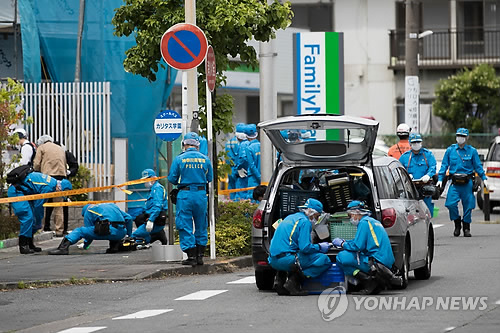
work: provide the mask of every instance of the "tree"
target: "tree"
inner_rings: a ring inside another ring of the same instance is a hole
[[[456,74],[446,79],[440,80],[436,89],[436,98],[433,104],[434,114],[442,118],[447,124],[448,130],[453,131],[460,127],[464,127],[475,133],[489,132],[489,128],[494,125],[500,126],[500,78],[496,76],[494,68],[487,64],[483,64],[471,69],[464,69]]]
[[[196,0],[196,24],[205,32],[208,42],[215,51],[217,72],[216,87],[220,87],[227,80],[224,71],[238,67],[241,63],[230,61],[229,57],[239,57],[240,62],[255,69],[258,65],[258,59],[254,48],[245,43],[253,38],[258,41],[268,41],[274,37],[276,29],[285,29],[291,22],[292,15],[290,3],[280,4],[277,0],[269,6],[266,0]],[[115,26],[115,36],[122,36],[134,35],[137,45],[126,51],[126,58],[124,62],[124,68],[129,72],[143,76],[152,81],[156,80],[156,73],[160,67],[164,68],[159,47],[162,35],[172,26],[185,21],[184,0],[124,0],[125,4],[115,10],[115,15],[112,22]],[[232,120],[233,98],[228,94],[216,95],[213,101],[213,127],[216,133],[230,133],[233,129]],[[204,66],[199,66],[199,105],[205,105],[205,79]],[[201,128],[206,128],[206,117],[204,107],[200,107]]]

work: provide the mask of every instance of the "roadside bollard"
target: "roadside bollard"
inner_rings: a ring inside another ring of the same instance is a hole
[[[483,185],[483,199],[484,197],[483,207],[484,217],[485,221],[490,221],[490,205],[489,190],[485,187]]]

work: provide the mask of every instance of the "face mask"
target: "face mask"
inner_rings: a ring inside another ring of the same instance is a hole
[[[350,218],[350,223],[355,226],[357,226],[359,224],[359,220],[358,220],[353,217]]]
[[[152,187],[154,183],[152,182],[147,182],[144,184],[146,188],[151,188]]]
[[[415,151],[419,151],[422,147],[422,143],[412,143],[411,145],[411,149]]]
[[[466,140],[466,138],[464,137],[456,137],[456,142],[460,145],[464,144]]]

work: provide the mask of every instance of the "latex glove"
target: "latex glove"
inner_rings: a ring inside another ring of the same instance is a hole
[[[442,187],[442,181],[438,181],[436,184],[437,187],[440,188]]]
[[[86,250],[90,247],[90,244],[87,242],[86,241],[79,243],[77,246],[77,248],[81,249]]]
[[[243,178],[247,177],[247,172],[246,170],[242,168],[243,169],[239,169],[238,171],[238,175],[241,177],[239,178]]]
[[[332,243],[334,244],[332,245],[338,248],[342,248],[343,247],[343,243],[345,242],[343,239],[339,238],[335,238]]]
[[[483,180],[483,185],[485,188],[489,190],[489,188],[487,180]]]
[[[146,224],[146,229],[149,233],[150,232],[153,230],[154,223],[148,220]]]
[[[68,177],[71,173],[71,172],[72,171],[68,170],[66,172]]]
[[[409,175],[412,181],[414,178],[413,174],[409,174]]]
[[[327,253],[331,246],[331,244],[327,242],[323,242],[318,244],[319,246],[320,252],[325,253]]]
[[[422,182],[426,183],[430,180],[430,176],[426,174],[427,175],[424,175],[421,179]]]

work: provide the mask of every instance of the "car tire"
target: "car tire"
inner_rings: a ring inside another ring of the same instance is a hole
[[[262,269],[260,270],[255,270],[255,275],[256,285],[259,290],[273,290],[274,279],[276,271],[272,269]]]
[[[414,270],[414,273],[415,279],[420,280],[426,280],[430,278],[431,274],[432,265],[434,248],[434,238],[432,226],[430,228],[428,240],[427,250],[426,261],[425,266],[419,268]]]
[[[479,209],[483,210],[483,199],[480,192],[481,191],[477,192],[476,196],[477,200],[477,202]]]
[[[403,253],[403,263],[398,275],[399,276],[401,277],[401,285],[397,286],[394,287],[394,289],[402,290],[407,288],[409,279],[409,268],[410,252],[410,248],[409,239],[407,238],[405,242],[405,250]]]

